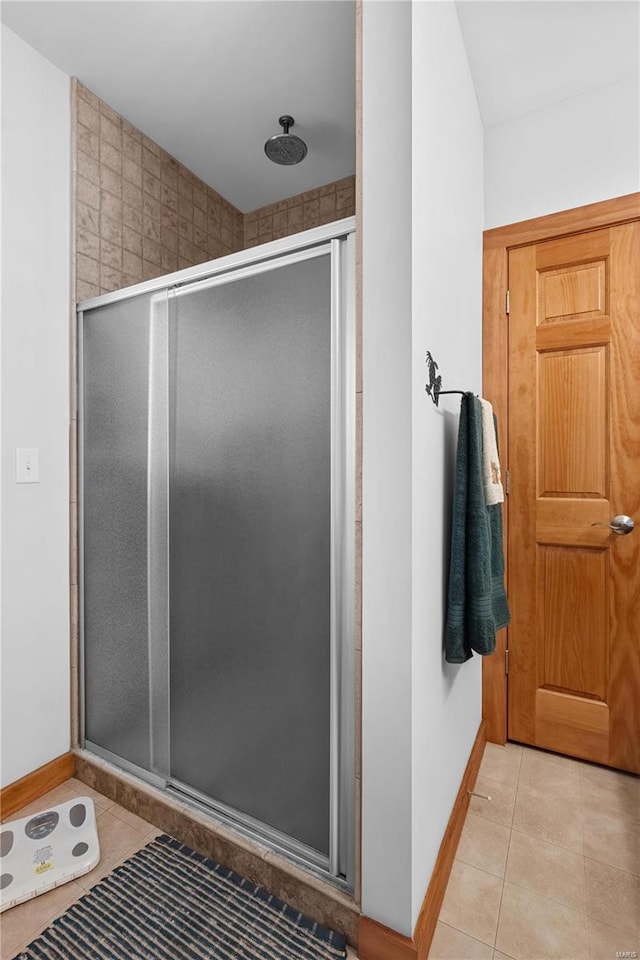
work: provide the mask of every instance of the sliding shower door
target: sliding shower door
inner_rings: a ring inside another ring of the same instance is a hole
[[[327,254],[175,294],[170,318],[172,427],[170,487],[171,777],[328,857],[329,852],[331,592],[331,256]]]
[[[83,569],[85,738],[106,752],[144,769],[150,769],[150,741],[147,567],[149,356],[151,296],[147,295],[85,311],[82,324],[83,353],[81,360],[82,413],[81,460],[83,499]]]
[[[96,298],[80,310],[81,534],[84,742],[88,749],[193,804],[209,810],[238,830],[350,885],[353,877],[353,657],[354,470],[353,242],[348,234],[276,253],[242,252],[196,277],[180,274],[149,283],[145,290]]]

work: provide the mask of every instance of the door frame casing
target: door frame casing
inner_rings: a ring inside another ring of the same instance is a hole
[[[499,446],[502,455],[504,470],[508,469],[508,384],[509,338],[507,304],[509,251],[515,248],[613,226],[640,219],[640,192],[623,196],[484,231],[483,236],[483,395],[492,402],[498,420]],[[504,744],[507,739],[507,691],[506,652],[508,648],[508,628],[497,633],[495,654],[482,659],[482,715],[486,723],[486,735],[489,742]],[[507,497],[504,510],[504,544],[508,543],[509,510]],[[508,590],[508,557],[506,557],[507,586]]]

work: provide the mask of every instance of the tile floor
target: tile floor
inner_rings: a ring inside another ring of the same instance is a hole
[[[513,744],[502,747],[488,743],[475,790],[492,797],[491,801],[472,799],[429,956],[431,960],[614,960],[618,957],[640,957],[640,778]]]
[[[77,796],[90,796],[95,804],[101,851],[101,860],[94,870],[41,896],[12,908],[0,916],[0,960],[10,960],[92,886],[113,870],[118,864],[162,832],[144,820],[86,786],[76,779],[70,779],[5,820],[9,821],[21,818]]]
[[[77,780],[72,778],[14,814],[4,819],[8,822],[29,815],[77,796],[88,796],[93,799],[96,811],[101,853],[101,859],[96,868],[83,876],[9,910],[0,916],[0,960],[11,960],[73,903],[123,861],[163,832],[144,820]],[[346,960],[358,960],[355,953],[348,947]]]
[[[640,779],[566,758],[510,744],[505,747],[488,744],[475,790],[493,797],[491,802],[473,797],[430,952],[430,960],[617,960],[640,955]],[[161,831],[73,778],[11,817],[10,821],[79,795],[91,795],[96,806],[102,853],[100,864],[87,875],[6,912],[0,919],[1,960],[10,960],[89,888]],[[358,960],[350,950],[348,960]]]

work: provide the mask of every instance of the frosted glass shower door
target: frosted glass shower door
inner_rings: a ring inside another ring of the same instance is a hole
[[[331,257],[327,246],[322,254],[250,270],[175,292],[170,302],[170,473],[169,492],[171,780],[235,812],[328,857],[330,825],[331,489],[332,278]]]
[[[157,547],[155,542],[156,482],[152,475],[158,455],[151,438],[159,433],[166,451],[166,426],[154,426],[164,405],[151,373],[158,347],[166,359],[167,296],[166,291],[101,305],[81,313],[80,397],[81,485],[82,520],[81,539],[84,735],[90,749],[161,777],[166,773],[168,744],[167,723],[167,622],[148,600],[158,578]]]

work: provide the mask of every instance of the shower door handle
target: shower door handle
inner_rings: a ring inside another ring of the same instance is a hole
[[[591,526],[599,526],[597,525],[608,527],[615,533],[619,535],[626,535],[632,532],[634,528],[634,523],[633,519],[626,515],[617,515],[610,522],[600,521],[592,523]]]

